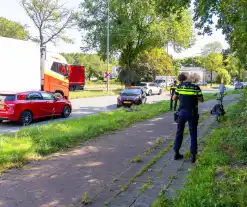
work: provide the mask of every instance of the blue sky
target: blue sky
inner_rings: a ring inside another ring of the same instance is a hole
[[[19,0],[0,0],[1,7],[0,8],[0,15],[11,20],[16,21],[22,24],[29,26],[29,30],[32,34],[36,34],[36,30],[34,27],[32,22],[26,14],[23,8],[18,4]],[[173,55],[174,58],[179,58],[199,55],[203,46],[210,42],[217,41],[221,42],[224,48],[228,47],[227,41],[226,43],[225,38],[222,34],[221,30],[214,30],[213,35],[209,36],[201,37],[203,36],[197,36],[197,40],[195,45],[193,47],[183,51],[182,53],[176,53],[169,47],[169,54]],[[68,53],[73,52],[80,52],[80,46],[82,46],[81,39],[81,33],[74,29],[66,31],[67,35],[74,39],[75,44],[66,44],[62,42],[58,42],[57,46],[48,45],[49,50],[56,52],[64,52]],[[70,8],[77,9],[79,4],[82,0],[68,0],[66,5]]]

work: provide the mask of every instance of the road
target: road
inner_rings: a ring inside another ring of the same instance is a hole
[[[116,104],[117,96],[105,96],[101,97],[85,98],[75,99],[71,99],[73,110],[71,115],[68,119],[76,118],[89,115],[94,114],[101,112],[105,112],[110,111],[116,109]],[[18,131],[21,127],[17,123],[9,122],[4,122],[0,124],[0,134],[3,133],[14,132]],[[170,96],[166,93],[161,94],[163,95],[159,95],[149,96],[147,98],[147,103],[152,103],[170,99]],[[29,126],[39,125],[42,125],[53,122],[65,119],[61,119],[57,118],[59,119],[51,119],[39,121],[36,122]],[[203,90],[203,93],[214,93],[218,91],[217,89],[212,89],[208,90]]]

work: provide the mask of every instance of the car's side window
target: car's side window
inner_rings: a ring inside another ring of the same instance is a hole
[[[54,100],[54,98],[52,94],[48,93],[42,93],[43,100]]]
[[[27,96],[26,100],[43,100],[43,99],[40,93],[31,93]]]

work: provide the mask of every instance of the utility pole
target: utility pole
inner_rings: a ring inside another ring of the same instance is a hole
[[[107,58],[106,71],[108,75],[109,73],[109,0],[107,0],[107,52],[106,50],[107,56]],[[107,77],[107,93],[109,90],[109,75]]]
[[[203,79],[203,85],[205,81],[206,83],[205,79],[206,69],[206,56],[204,54],[204,73],[203,77],[204,81]]]
[[[168,73],[168,42],[167,44],[167,56],[166,63],[167,61],[166,65],[166,69]],[[166,75],[166,90],[168,86],[167,81],[168,81],[167,74]]]

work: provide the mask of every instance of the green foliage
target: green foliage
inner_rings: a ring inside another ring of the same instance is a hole
[[[245,43],[247,39],[247,23],[246,25],[247,19],[247,13],[246,0],[228,0],[224,1],[214,0],[210,1],[198,0],[195,3],[195,15],[194,19],[197,23],[196,24],[196,28],[203,29],[203,33],[212,34],[213,17],[216,16],[218,17],[217,28],[220,28],[226,36],[226,39],[229,43],[231,47],[231,51],[235,52],[236,56],[240,59],[241,63],[246,66],[247,61],[247,53],[246,55],[247,45]]]
[[[210,53],[206,58],[206,69],[211,72],[211,71],[215,71],[216,73],[221,67],[222,69],[223,62],[223,58],[222,54],[218,53]]]
[[[130,1],[114,0],[110,0],[110,53],[113,54],[120,51],[120,65],[130,67],[137,59],[139,54],[142,54],[144,51],[152,49],[156,47],[160,48],[169,42],[172,43],[176,50],[181,50],[181,48],[188,48],[193,41],[192,21],[191,14],[187,11],[182,11],[179,20],[176,18],[179,14],[168,15],[165,19],[157,10],[157,1],[153,0],[136,0]],[[84,39],[88,44],[94,48],[97,48],[101,55],[105,58],[106,56],[106,16],[107,6],[106,1],[92,0],[86,0],[81,4],[82,12],[79,26],[88,32]]]
[[[91,54],[75,53],[61,53],[61,55],[65,57],[69,65],[70,64],[79,65],[83,65],[85,68],[86,78],[89,80],[93,77],[103,80],[103,75],[105,70],[106,72],[106,66],[105,62],[101,59],[99,55],[95,54]],[[118,65],[118,61],[112,58],[110,61],[109,68],[109,72],[113,71],[112,70],[112,66],[114,65]]]
[[[181,63],[179,64],[183,65],[185,67],[192,67],[190,66],[197,67],[204,67],[204,57],[198,56],[194,56],[196,57],[189,57],[177,60]]]
[[[212,53],[221,53],[223,48],[222,44],[220,42],[216,41],[215,42],[209,43],[204,46],[202,50],[202,56],[205,56],[203,57],[207,56]]]
[[[71,10],[66,8],[64,4],[54,0],[21,0],[21,5],[25,10],[27,14],[33,22],[38,31],[38,36],[31,37],[34,41],[39,42],[41,47],[45,45],[49,42],[51,42],[55,44],[56,40],[62,40],[67,43],[73,43],[72,39],[65,35],[65,30],[70,28],[76,25],[77,14]]]
[[[11,21],[3,17],[0,17],[0,36],[12,38],[17,39],[26,40],[28,37],[28,32],[25,28],[25,27],[20,24],[16,22]]]
[[[247,94],[245,90],[245,94],[238,104],[234,105],[227,110],[227,117],[220,127],[212,132],[207,138],[205,147],[201,153],[196,167],[190,171],[186,185],[179,193],[179,197],[175,199],[174,206],[179,207],[190,207],[197,206],[195,207],[228,206],[238,206],[242,207],[247,206],[247,202],[246,198],[247,194],[247,172],[246,168],[243,164],[247,164],[247,140],[246,121],[247,107],[246,109],[247,99]]]
[[[150,70],[149,70],[147,66],[138,64],[131,64],[130,67],[120,67],[120,72],[118,78],[120,82],[127,86],[136,85],[143,81],[153,81],[155,77],[154,76],[153,72]]]
[[[217,83],[221,83],[221,81],[225,82],[223,83],[227,85],[231,82],[231,77],[226,69],[222,68],[219,70],[218,69]]]
[[[140,55],[137,62],[141,65],[145,65],[148,69],[148,70],[152,71],[154,77],[157,75],[174,75],[175,73],[173,69],[172,60],[167,54],[165,50],[162,48],[154,48],[154,49],[147,51]]]

